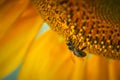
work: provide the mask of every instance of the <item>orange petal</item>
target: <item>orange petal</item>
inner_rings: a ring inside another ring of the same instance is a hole
[[[29,50],[28,55],[27,55],[22,67],[22,68],[19,75],[18,80],[109,80],[107,79],[114,80],[119,80],[119,64],[117,67],[117,63],[113,64],[113,62],[108,62],[108,60],[106,58],[97,56],[93,54],[91,58],[86,57],[84,60],[76,56],[70,52],[65,44],[64,40],[60,37],[54,32],[50,31],[48,31],[38,39],[35,42]],[[110,66],[112,65],[111,69],[109,69],[109,65]]]
[[[120,61],[118,61],[114,60],[110,62],[109,65],[108,70],[109,68],[109,80],[120,80]]]
[[[86,74],[87,72],[87,78],[86,76],[87,80],[108,80],[109,79],[108,75],[109,77],[108,72],[108,65],[109,63],[106,58],[97,56],[96,55],[92,55],[92,58],[88,60],[87,65]]]
[[[82,73],[85,65],[84,62],[86,61],[80,60],[80,58],[74,56],[68,49],[65,43],[55,32],[50,31],[48,32],[47,32],[37,40],[36,41],[29,50],[28,54],[23,65],[19,75],[18,80],[71,80],[69,79],[76,80],[81,80],[79,79],[83,76]]]
[[[31,4],[25,11],[11,28],[6,34],[6,35],[3,36],[1,40],[0,38],[0,78],[5,76],[9,74],[11,71],[15,70],[15,69],[21,62],[22,61],[25,54],[29,48],[29,47],[35,38],[35,37],[39,30],[42,25],[43,21],[39,15],[35,10]]]
[[[9,0],[4,1],[6,0],[0,0],[0,39],[4,36],[7,31],[11,28],[17,19],[25,9],[27,7],[29,0],[11,0],[13,1]]]

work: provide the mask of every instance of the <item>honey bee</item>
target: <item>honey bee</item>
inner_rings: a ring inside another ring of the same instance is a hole
[[[84,47],[80,50],[75,48],[73,42],[72,44],[72,40],[68,40],[68,42],[66,43],[69,49],[69,50],[73,51],[74,55],[75,55],[79,57],[85,57],[86,55],[86,53],[82,51],[87,47]]]

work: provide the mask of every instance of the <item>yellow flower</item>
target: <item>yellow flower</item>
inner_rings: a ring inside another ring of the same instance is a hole
[[[68,48],[64,39],[52,30],[47,31],[41,35],[40,36],[38,35],[39,31],[41,28],[44,21],[29,0],[17,0],[9,1],[1,0],[0,3],[0,79],[2,79],[13,72],[20,64],[22,66],[21,67],[17,77],[18,80],[120,80],[120,62],[116,60],[113,60],[109,61],[106,58],[94,55],[90,56],[88,54],[85,58],[81,58],[74,55]]]

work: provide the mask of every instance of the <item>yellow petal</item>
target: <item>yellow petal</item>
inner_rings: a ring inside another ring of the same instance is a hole
[[[86,72],[87,72],[87,80],[108,80],[109,79],[108,76],[109,76],[108,73],[108,62],[106,58],[101,57],[94,55],[92,55],[92,58],[88,60]]]
[[[73,69],[73,73],[71,79],[72,80],[85,80],[86,76],[85,74],[86,64],[86,60],[88,59],[82,60],[77,57],[76,58],[75,64],[72,65],[74,65]],[[70,76],[70,75],[69,74],[69,76]],[[69,79],[68,78],[68,80],[69,80]]]
[[[111,61],[108,68],[109,70],[109,80],[120,80],[120,61],[112,60],[114,61]]]
[[[29,0],[11,0],[13,1],[8,0],[4,1],[6,0],[0,0],[0,39],[4,36],[6,32],[10,29],[21,14],[25,9],[27,7]]]
[[[82,59],[73,55],[68,49],[64,41],[58,38],[61,38],[54,32],[50,31],[46,33],[41,37],[37,40],[36,41],[29,50],[28,54],[23,65],[19,75],[18,80],[70,80],[68,79],[75,80],[80,80],[83,75],[82,76],[82,72],[84,69],[85,61],[79,59]]]
[[[42,25],[43,21],[39,15],[38,15],[36,11],[33,7],[34,6],[30,5],[29,6],[25,11],[18,19],[11,29],[10,28],[8,32],[7,30],[6,36],[5,34],[0,40],[0,78],[5,76],[7,75],[17,67],[21,62],[25,54],[29,48],[29,47],[35,38],[35,37],[39,30]]]
[[[61,40],[61,37],[57,36],[55,32],[49,31],[47,32],[34,42],[32,46],[29,50],[28,55],[27,55],[25,60],[22,66],[22,68],[19,74],[18,80],[110,80],[119,80],[119,66],[116,61],[114,62],[109,62],[106,58],[94,55],[93,54],[91,58],[87,57],[84,59],[81,58],[76,56],[70,52],[65,44],[64,40]],[[116,64],[113,64],[114,63]],[[110,67],[111,66],[113,67]]]

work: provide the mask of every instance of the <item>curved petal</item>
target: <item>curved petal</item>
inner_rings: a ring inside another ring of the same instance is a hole
[[[5,76],[9,74],[12,71],[20,64],[23,59],[24,56],[27,51],[27,50],[35,38],[35,37],[39,30],[42,25],[43,21],[39,15],[38,15],[36,11],[33,7],[34,6],[30,5],[29,6],[25,11],[18,19],[11,28],[0,40],[0,78]]]
[[[0,0],[0,39],[5,35],[8,30],[12,27],[13,23],[15,23],[15,22],[17,19],[25,9],[27,6],[29,2],[29,0],[11,0],[13,1],[9,0]]]
[[[86,71],[87,73],[87,78],[86,76],[87,80],[108,80],[109,79],[109,75],[108,72],[109,74],[108,69],[108,65],[109,63],[106,58],[94,55],[92,55],[92,58],[88,60],[87,65]]]
[[[80,74],[84,71],[81,70],[84,70],[85,62],[80,58],[78,58],[71,53],[68,49],[64,41],[60,39],[60,37],[54,32],[50,31],[46,33],[37,40],[36,41],[29,50],[28,54],[23,65],[19,75],[18,80],[71,80],[78,80],[84,75]]]
[[[110,62],[109,65],[108,70],[109,68],[109,79],[112,80],[120,80],[120,61],[119,61],[114,60]]]
[[[64,40],[61,40],[61,37],[59,36],[55,33],[51,31],[48,31],[38,39],[37,39],[29,50],[28,55],[27,55],[25,60],[22,66],[22,68],[19,75],[18,80],[110,80],[119,80],[119,67],[114,67],[117,66],[117,65],[110,61],[110,63],[106,58],[94,55],[90,58],[88,56],[84,59],[80,58],[76,56],[70,52],[65,44]],[[111,69],[110,71],[109,66]],[[110,67],[111,65],[112,67]],[[117,70],[118,68],[118,72]],[[116,64],[116,61],[115,62]]]

